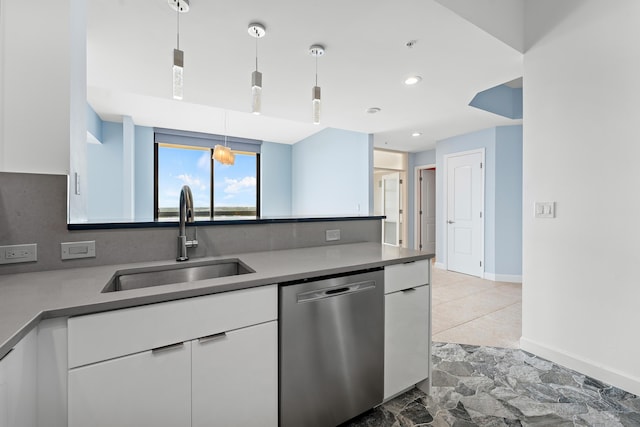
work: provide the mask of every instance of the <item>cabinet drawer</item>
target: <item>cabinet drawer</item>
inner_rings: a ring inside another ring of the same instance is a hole
[[[69,368],[72,368],[168,345],[277,319],[277,285],[260,287],[185,299],[70,318],[68,322]]]
[[[430,280],[429,273],[430,272],[429,265],[430,260],[421,260],[402,264],[398,264],[386,266],[384,270],[385,282],[385,294],[422,285],[429,284]]]

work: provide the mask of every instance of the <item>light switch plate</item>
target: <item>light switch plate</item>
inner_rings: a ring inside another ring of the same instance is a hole
[[[61,243],[61,260],[71,259],[86,258],[91,258],[96,256],[95,247],[95,241],[81,241],[79,242],[67,242]]]
[[[333,230],[326,230],[326,241],[335,241],[340,240],[341,236],[340,235],[340,229],[337,229]]]
[[[37,261],[37,244],[32,244],[0,246],[0,264],[20,263],[27,262],[33,262]]]
[[[555,202],[535,202],[535,218],[555,218]]]

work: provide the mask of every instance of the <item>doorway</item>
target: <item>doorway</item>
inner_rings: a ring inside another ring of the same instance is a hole
[[[436,249],[436,169],[434,164],[429,166],[416,168],[416,211],[415,216],[416,220],[415,229],[415,249],[431,253],[435,253]]]
[[[446,236],[443,240],[445,248],[447,270],[458,272],[483,278],[484,266],[484,183],[484,149],[446,155],[444,159],[444,204],[445,220],[444,228]]]
[[[398,246],[402,243],[401,236],[401,227],[402,223],[401,216],[401,203],[402,205],[400,186],[401,188],[401,180],[399,172],[386,174],[381,176],[381,186],[382,212],[385,217],[382,223],[382,233],[383,243],[394,246]]]
[[[374,190],[374,215],[385,216],[382,222],[382,243],[395,246],[406,247],[407,243],[408,227],[405,218],[408,202],[406,181],[408,158],[407,153],[375,149],[374,156],[373,186]]]

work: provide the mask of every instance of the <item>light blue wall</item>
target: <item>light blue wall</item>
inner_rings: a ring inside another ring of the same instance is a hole
[[[446,208],[444,204],[444,155],[483,148],[485,148],[485,209],[484,213],[485,225],[485,271],[489,273],[495,273],[495,142],[496,128],[491,128],[438,141],[436,147],[436,203],[438,219],[436,225],[436,261],[446,263],[447,254],[443,251],[444,245],[446,218]]]
[[[111,221],[121,219],[123,210],[122,190],[123,162],[123,123],[101,122],[100,128],[104,130],[103,145],[88,144],[89,178],[89,218],[95,221]],[[261,156],[262,216],[291,216],[291,145],[263,142]],[[135,219],[139,221],[153,221],[154,185],[154,132],[152,127],[135,126]]]
[[[522,119],[523,115],[522,98],[522,88],[514,88],[504,85],[500,85],[478,93],[475,96],[469,104],[470,106],[494,113],[506,117],[513,119]]]
[[[516,88],[512,90],[513,104],[513,119],[523,119],[523,88]]]
[[[86,115],[87,125],[87,131],[93,135],[98,141],[102,142],[102,121],[98,115],[92,107],[87,103],[87,111]]]
[[[124,207],[123,200],[123,123],[107,122],[102,122],[102,144],[87,144],[87,154],[88,166],[87,170],[88,180],[87,212],[92,221],[113,221],[122,219]],[[136,196],[135,205],[136,220],[152,220],[154,191],[153,186],[154,177],[153,154],[153,128],[135,126],[135,192]]]
[[[103,122],[102,129],[102,144],[87,144],[87,156],[88,166],[87,171],[88,179],[87,212],[92,221],[110,221],[121,218],[123,214],[123,201],[121,196],[123,184],[123,164],[122,160],[123,152],[123,128],[122,123]]]
[[[432,165],[436,165],[436,149],[413,153],[409,153],[408,160],[408,169],[407,173],[408,187],[408,214],[407,218],[408,222],[408,248],[414,248],[415,242],[414,236],[415,214],[415,168],[419,166]]]
[[[261,187],[261,216],[266,217],[289,216],[292,212],[292,202],[291,198],[292,190],[292,145],[275,143],[264,141],[261,148],[261,164],[260,171],[261,175],[260,179]]]
[[[141,221],[152,221],[154,216],[154,166],[153,162],[154,156],[154,131],[152,127],[135,126],[135,215],[136,220]]]
[[[446,222],[444,200],[444,155],[484,148],[485,152],[484,170],[485,174],[485,209],[484,213],[485,225],[485,272],[490,274],[520,276],[522,272],[522,125],[514,125],[487,129],[436,142],[436,198],[437,210],[436,239],[436,257],[438,262],[446,263],[447,254],[443,252]],[[413,234],[413,222],[409,231]]]
[[[373,148],[369,135],[363,133],[327,128],[293,145],[292,150],[292,215],[369,215],[370,199],[372,180],[372,153]]]
[[[410,161],[413,158],[414,166],[420,166],[434,164],[436,163],[436,149],[429,150],[415,153],[410,153]]]
[[[523,132],[522,126],[508,126],[496,128],[496,160],[495,221],[495,269],[497,274],[522,275],[522,223],[523,171],[522,166]]]

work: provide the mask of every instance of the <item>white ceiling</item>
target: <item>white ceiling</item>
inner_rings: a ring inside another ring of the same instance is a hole
[[[284,143],[294,143],[326,127],[339,128],[374,134],[374,146],[405,151],[419,151],[433,148],[437,140],[493,126],[521,123],[467,106],[476,93],[522,76],[522,54],[433,0],[372,1],[368,0],[271,0],[243,0],[231,1],[191,0],[191,10],[180,17],[180,48],[185,52],[184,101],[171,99],[172,53],[176,43],[176,13],[169,8],[166,0],[88,0],[87,35],[87,67],[88,101],[103,119],[118,121],[123,114],[131,116],[136,124],[222,134],[227,111],[227,134]],[[247,34],[247,28],[250,22],[264,23],[267,35],[259,41],[259,68],[263,75],[263,115],[250,114],[250,76],[254,68],[255,40]],[[314,84],[315,59],[308,54],[309,45],[323,43],[327,52],[319,60],[319,82],[323,99],[321,125],[311,124],[311,89]],[[416,74],[423,77],[422,82],[412,88],[403,84],[405,77]],[[374,115],[364,112],[368,107],[380,107],[382,111]],[[408,40],[418,40],[413,49],[405,46]],[[413,131],[423,132],[420,137],[411,137]]]

